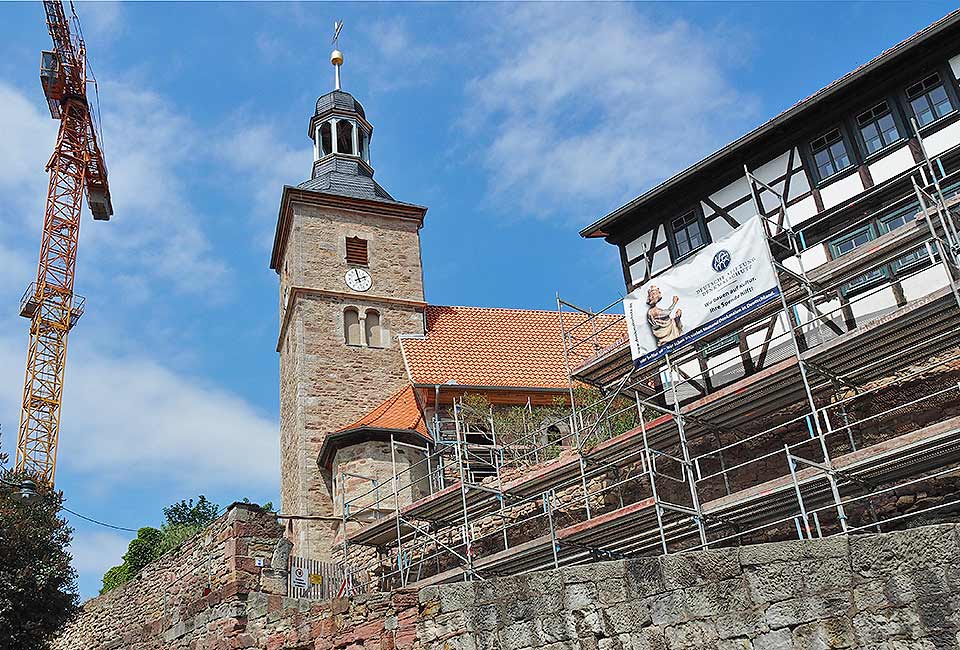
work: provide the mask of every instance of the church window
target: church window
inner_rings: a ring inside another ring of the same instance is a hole
[[[347,120],[337,120],[337,153],[355,155],[353,144],[353,123]]]
[[[368,266],[368,249],[366,240],[356,237],[348,237],[346,240],[346,260],[348,264],[359,266]]]
[[[365,329],[367,345],[371,347],[379,348],[384,347],[384,334],[380,319],[380,314],[374,310],[367,310],[365,317]]]
[[[345,342],[349,345],[354,345],[358,346],[363,345],[361,325],[359,315],[359,311],[355,308],[347,308],[344,312],[344,332]]]
[[[321,157],[331,154],[333,152],[332,145],[332,128],[330,122],[324,122],[319,129],[319,144]]]

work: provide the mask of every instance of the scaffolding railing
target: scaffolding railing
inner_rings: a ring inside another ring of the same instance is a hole
[[[876,500],[902,487],[953,475],[960,460],[960,421],[949,419],[950,405],[960,402],[960,382],[939,385],[930,373],[960,373],[960,304],[956,215],[931,164],[928,178],[913,181],[927,233],[911,238],[892,238],[859,262],[810,277],[803,264],[804,236],[790,225],[784,199],[745,169],[749,186],[778,196],[781,208],[773,215],[761,215],[780,289],[780,305],[758,310],[725,329],[763,332],[756,342],[739,346],[739,358],[766,362],[743,367],[744,377],[710,389],[710,378],[737,364],[736,357],[691,371],[690,362],[702,360],[702,342],[672,353],[658,365],[639,369],[630,364],[615,381],[602,383],[602,396],[591,404],[578,404],[574,388],[575,364],[599,359],[617,344],[617,302],[595,313],[557,299],[571,384],[569,412],[533,427],[524,422],[520,431],[498,431],[493,411],[478,413],[459,400],[451,407],[452,435],[440,436],[420,462],[394,470],[389,494],[383,495],[383,481],[370,485],[379,505],[362,508],[364,494],[343,500],[344,560],[350,559],[351,545],[377,548],[382,586],[486,577],[603,557],[694,549],[753,541],[788,524],[798,537],[849,534],[924,513],[960,507],[956,500],[889,517],[871,510]],[[899,259],[908,248],[926,251],[914,266],[853,296],[844,289],[860,274]],[[875,300],[894,284],[914,280],[924,291],[877,309]],[[903,415],[936,407],[949,425],[943,431],[915,416],[912,427],[902,423]],[[628,414],[638,425],[623,431],[615,423]],[[424,497],[414,499],[413,485],[423,486]],[[891,448],[908,460],[886,459]],[[718,331],[709,340],[720,340],[728,331]]]

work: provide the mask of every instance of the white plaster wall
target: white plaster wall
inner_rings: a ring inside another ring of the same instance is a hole
[[[791,179],[790,193],[791,197],[796,197],[810,191],[810,186],[805,173],[803,171],[801,166],[798,166],[792,176]]]
[[[734,209],[729,211],[729,214],[739,223],[743,223],[757,214],[756,207],[753,200],[751,199]]]
[[[720,207],[724,208],[739,199],[750,194],[749,186],[745,177],[742,177],[711,195],[709,198]]]
[[[708,372],[711,378],[719,378],[724,383],[741,378],[745,376],[745,372],[739,347],[736,347],[719,354],[710,357],[707,361]]]
[[[663,249],[656,252],[653,258],[651,266],[651,273],[654,274],[659,272],[669,267],[671,263],[668,249]]]
[[[708,224],[708,228],[713,242],[729,233],[734,229],[724,218],[717,218]]]
[[[915,164],[912,154],[908,146],[905,145],[891,152],[869,165],[869,171],[876,185],[884,182],[913,167]]]
[[[942,264],[938,264],[901,280],[901,285],[907,300],[913,300],[929,294],[943,287],[948,286],[949,280]]]
[[[927,153],[931,157],[936,156],[952,148],[960,143],[960,120],[931,134],[930,136],[923,138],[923,143]]]
[[[808,271],[821,265],[826,263],[828,260],[825,248],[821,245],[817,244],[801,252],[800,257],[803,263],[805,271]]]
[[[765,183],[772,185],[774,180],[784,175],[787,170],[787,164],[789,156],[789,151],[780,155],[752,171],[753,175]]]
[[[645,250],[649,250],[653,235],[653,229],[640,235],[639,237],[627,244],[625,248],[628,259],[633,259],[639,257]]]
[[[785,345],[792,345],[787,329],[785,316],[781,312],[777,316],[772,335],[773,340],[770,345],[770,349],[781,349]],[[762,346],[766,337],[766,329],[747,335],[747,344],[751,357],[755,362],[758,361]],[[772,355],[768,352],[768,359],[780,359],[784,358],[784,354]]]
[[[646,271],[646,260],[641,260],[629,266],[629,270],[631,281],[634,283],[642,282],[644,280]]]
[[[949,62],[950,65],[956,78],[960,78],[960,53],[950,59]]]
[[[867,293],[853,298],[850,307],[859,326],[871,319],[893,310],[897,307],[896,299],[891,286],[871,290]]]
[[[787,208],[787,216],[788,226],[796,227],[816,215],[818,211],[814,197],[811,195],[796,203]],[[803,175],[797,175],[795,179],[800,177]]]
[[[779,207],[780,201],[777,195],[769,191],[763,190],[760,194],[760,198],[765,212],[768,212]],[[782,195],[785,184],[786,183],[782,181],[771,185],[776,192]]]
[[[823,187],[820,191],[821,197],[824,205],[824,209],[829,209],[855,196],[864,190],[859,174],[854,171],[850,175],[835,181]]]

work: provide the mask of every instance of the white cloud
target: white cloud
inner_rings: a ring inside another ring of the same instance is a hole
[[[125,25],[122,5],[118,2],[97,1],[77,3],[77,13],[84,31],[85,40],[101,45],[113,39],[123,31]]]
[[[680,21],[661,24],[649,19],[631,5],[546,5],[531,3],[512,7],[490,23],[496,29],[487,48],[497,53],[496,66],[473,80],[467,89],[471,104],[462,123],[488,142],[483,159],[492,176],[492,190],[503,199],[518,201],[528,211],[553,212],[566,207],[574,199],[581,210],[593,203],[609,207],[616,201],[635,195],[718,146],[738,130],[739,121],[751,112],[752,101],[734,88],[730,75],[731,50],[738,50],[737,41]]]
[[[96,476],[98,481],[119,484],[157,479],[182,486],[188,491],[200,491],[216,486],[224,488],[265,489],[274,486],[279,475],[278,426],[273,418],[261,413],[235,394],[173,370],[144,356],[123,356],[103,354],[80,341],[71,343],[58,456],[59,471]],[[24,338],[13,336],[0,338],[0,421],[17,422],[24,358]],[[14,440],[7,440],[3,447],[9,450]]]
[[[239,173],[244,181],[239,187],[250,194],[252,202],[251,219],[255,226],[257,240],[268,247],[272,243],[281,190],[284,185],[294,185],[310,177],[313,155],[312,146],[294,147],[286,144],[278,134],[278,128],[269,123],[252,123],[246,119],[237,119],[237,124],[218,151],[224,163]]]
[[[88,211],[84,209],[79,258],[86,287],[99,277],[107,285],[115,272],[141,276],[185,292],[199,292],[224,285],[227,266],[216,254],[201,226],[206,218],[192,206],[188,184],[193,167],[213,158],[212,147],[205,144],[206,135],[158,95],[120,83],[102,84],[104,147],[115,214],[110,223],[91,223]],[[4,155],[0,157],[0,190],[12,200],[0,206],[0,224],[16,224],[3,232],[5,242],[16,241],[22,251],[38,247],[48,177],[44,169],[55,143],[57,122],[49,118],[39,98],[30,98],[14,88],[0,81],[0,129],[5,134]],[[6,270],[0,266],[0,277],[5,280]]]
[[[3,153],[0,157],[0,190],[5,195],[4,203],[9,206],[10,218],[3,220],[8,223],[15,222],[19,228],[23,223],[34,222],[39,233],[48,177],[44,168],[56,141],[58,122],[51,119],[44,106],[40,95],[30,99],[13,87],[0,81],[0,130],[3,134]]]

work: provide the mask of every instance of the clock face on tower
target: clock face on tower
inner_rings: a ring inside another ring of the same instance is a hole
[[[345,275],[345,281],[348,287],[355,291],[364,292],[370,289],[372,285],[372,279],[369,272],[365,269],[359,268],[352,268]]]

